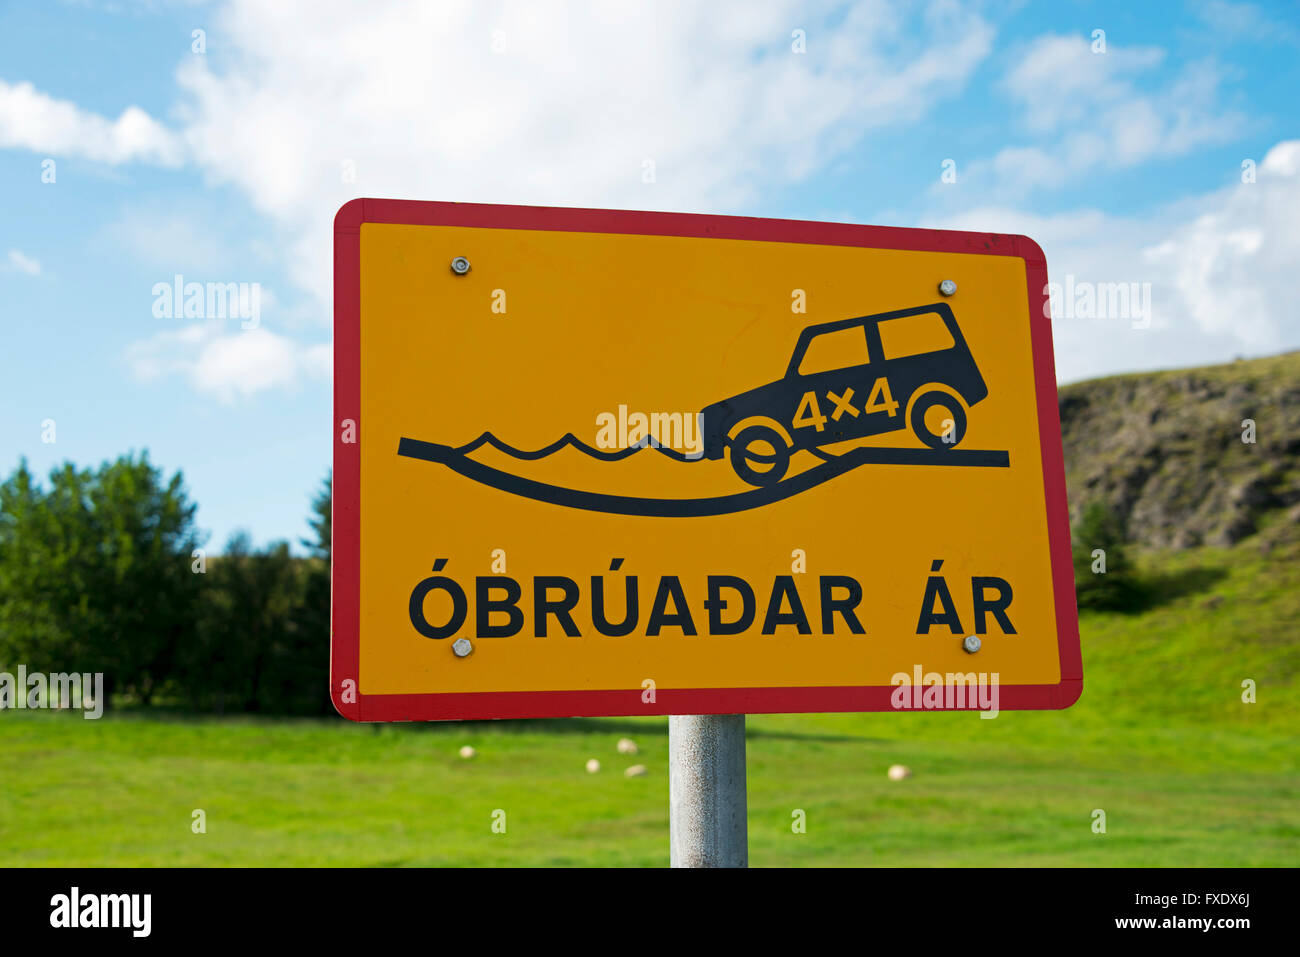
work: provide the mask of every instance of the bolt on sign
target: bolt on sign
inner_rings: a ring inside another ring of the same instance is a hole
[[[1064,708],[1078,699],[1082,683],[1044,253],[1024,236],[676,214],[356,199],[341,208],[335,220],[335,393],[332,699],[345,717],[366,721],[601,715]]]

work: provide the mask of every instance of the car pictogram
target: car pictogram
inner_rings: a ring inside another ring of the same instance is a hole
[[[783,378],[706,406],[700,414],[705,458],[717,460],[728,454],[733,469],[747,483],[760,487],[773,485],[783,479],[794,451],[807,450],[826,458],[817,450],[824,446],[907,429],[925,446],[939,453],[956,447],[966,435],[969,410],[988,395],[987,387],[950,306],[943,302],[809,326],[801,331]]]

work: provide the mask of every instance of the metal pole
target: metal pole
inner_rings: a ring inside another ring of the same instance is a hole
[[[748,867],[745,738],[745,714],[728,715],[669,716],[670,814],[671,867]]]

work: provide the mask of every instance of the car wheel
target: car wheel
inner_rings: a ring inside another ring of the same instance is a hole
[[[781,435],[774,429],[761,425],[754,425],[742,430],[730,444],[730,460],[733,468],[739,477],[749,484],[761,487],[771,486],[780,481],[787,471],[790,458],[790,451]]]
[[[967,418],[965,409],[956,398],[946,392],[934,391],[923,394],[913,402],[909,418],[911,430],[921,442],[930,448],[941,451],[953,448],[961,442],[967,431]]]

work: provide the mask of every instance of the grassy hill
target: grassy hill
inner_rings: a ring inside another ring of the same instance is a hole
[[[1151,546],[1187,547],[1231,544],[1257,532],[1279,510],[1291,524],[1300,519],[1300,351],[1206,368],[1117,376],[1070,385],[1060,389],[1059,404],[1072,512],[1077,515],[1092,499],[1101,498],[1121,515],[1133,540]],[[1254,421],[1254,442],[1243,442],[1244,421]]]
[[[1085,613],[1081,619],[1086,689],[1070,711],[1003,713],[992,721],[971,714],[781,715],[750,717],[748,746],[750,842],[753,865],[1051,865],[1280,866],[1300,860],[1300,766],[1294,741],[1300,722],[1296,628],[1300,618],[1300,538],[1293,511],[1295,448],[1278,409],[1291,409],[1300,373],[1296,354],[1213,369],[1099,380],[1062,389],[1072,496],[1127,494],[1131,529],[1160,531],[1166,521],[1190,522],[1205,545],[1159,533],[1137,554],[1152,597],[1132,613]],[[0,713],[0,865],[665,865],[667,860],[667,719],[611,719],[360,727],[338,720],[219,719],[118,712],[92,723],[70,713]],[[1162,408],[1147,428],[1168,430],[1173,447],[1151,454],[1143,482],[1125,452],[1166,441],[1104,434],[1105,404],[1130,427]],[[1258,420],[1259,448],[1242,451],[1230,418]],[[1267,496],[1248,496],[1231,512],[1232,491],[1264,477]],[[1229,394],[1274,397],[1247,413]],[[614,744],[625,735],[638,741],[640,755],[618,755]],[[914,776],[895,783],[885,775],[891,763],[907,764]],[[1220,536],[1243,514],[1255,530]],[[1161,504],[1159,496],[1187,485],[1188,499]],[[205,811],[207,832],[191,833],[193,810]],[[1242,681],[1255,681],[1257,702],[1242,702]],[[506,811],[506,834],[492,832],[492,814]],[[790,829],[796,810],[806,813],[806,834]],[[1106,813],[1106,834],[1093,833],[1096,809]],[[646,764],[646,776],[623,777],[633,763]],[[478,749],[472,761],[457,756],[465,743]],[[583,770],[593,756],[604,766],[596,775]]]
[[[751,856],[753,865],[1292,865],[1300,856],[1300,767],[1294,742],[1300,707],[1295,685],[1295,623],[1300,620],[1300,546],[1292,539],[1264,555],[1250,539],[1232,547],[1146,554],[1143,564],[1162,584],[1159,604],[1137,614],[1084,614],[1085,691],[1079,704],[1066,712],[1004,713],[991,722],[969,714],[751,716],[748,741]],[[665,865],[667,858],[667,721],[618,719],[371,727],[332,721],[192,718],[119,713],[91,723],[71,714],[7,712],[0,722],[0,865],[309,865]],[[895,783],[884,774],[892,763],[908,764],[915,776]],[[634,758],[617,754],[614,743],[626,735],[642,748]],[[1257,681],[1257,704],[1241,702],[1241,681]],[[1092,813],[1100,807],[1107,814],[1107,834],[1092,833]],[[190,832],[194,809],[207,813],[207,834]],[[507,811],[507,833],[491,832],[491,814]],[[794,810],[806,812],[807,833],[790,830]],[[646,777],[624,778],[622,771],[635,762],[648,766]],[[479,750],[473,761],[456,755],[464,743]],[[583,770],[591,756],[604,765],[597,775]]]

